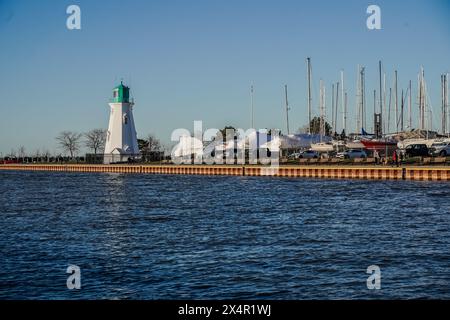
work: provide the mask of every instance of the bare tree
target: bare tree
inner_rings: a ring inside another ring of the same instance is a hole
[[[26,154],[26,150],[24,146],[20,146],[19,149],[18,153],[20,158],[24,158]]]
[[[11,149],[9,156],[13,158],[17,157],[16,156],[16,152],[15,149]]]
[[[48,158],[51,156],[51,152],[47,149],[43,149],[43,151],[41,155],[43,156],[41,157]]]
[[[139,149],[142,154],[143,158],[141,158],[145,161],[155,161],[155,160],[160,158],[160,154],[162,147],[161,142],[154,136],[155,135],[149,134],[146,139],[138,139],[138,145]]]
[[[56,138],[57,141],[59,145],[64,151],[69,152],[71,157],[73,157],[76,152],[80,149],[80,140],[82,136],[81,134],[75,132],[67,131],[62,131]]]
[[[161,144],[159,139],[157,139],[154,135],[150,134],[149,134],[147,138],[147,148],[148,152],[159,151],[160,151],[161,147]]]
[[[307,125],[305,125],[301,127],[297,130],[297,133],[304,134],[310,133],[309,132],[309,126]]]
[[[161,151],[161,142],[154,135],[150,134],[149,134],[145,140],[143,139],[138,139],[139,149],[140,149],[142,153],[144,153],[148,154],[148,153]]]
[[[87,147],[93,150],[95,155],[99,151],[103,150],[105,146],[106,136],[106,130],[102,129],[94,129],[84,134],[86,147]]]

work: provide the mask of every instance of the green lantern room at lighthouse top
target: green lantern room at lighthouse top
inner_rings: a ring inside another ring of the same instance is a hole
[[[116,103],[129,103],[129,87],[128,87],[124,85],[123,84],[121,80],[121,84],[113,89],[113,102]]]

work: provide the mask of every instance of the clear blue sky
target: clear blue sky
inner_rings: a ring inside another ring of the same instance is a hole
[[[203,120],[205,128],[220,128],[228,124],[243,128],[250,127],[249,86],[253,80],[255,89],[256,128],[285,128],[283,108],[283,85],[289,85],[291,128],[297,129],[307,123],[305,57],[312,56],[314,84],[314,112],[318,113],[318,98],[319,79],[323,78],[330,93],[332,82],[338,81],[340,69],[345,69],[349,99],[349,127],[354,128],[356,74],[358,64],[366,66],[367,96],[378,86],[378,60],[382,59],[390,86],[394,68],[399,70],[400,88],[405,88],[411,78],[415,88],[420,65],[424,66],[432,103],[436,114],[440,112],[440,74],[450,70],[450,0],[419,1],[353,0],[344,1],[234,0],[169,0],[49,1],[0,0],[0,152],[7,153],[23,144],[29,152],[44,148],[57,152],[55,137],[62,130],[84,132],[90,129],[107,127],[109,111],[108,102],[112,94],[112,88],[122,79],[131,87],[136,103],[134,111],[137,131],[140,138],[152,132],[167,144],[170,140],[170,134],[174,128],[192,128],[194,120]],[[382,31],[369,31],[366,27],[366,7],[371,4],[380,5],[382,12]],[[66,7],[71,4],[80,5],[82,13],[82,30],[69,31],[66,27]]]

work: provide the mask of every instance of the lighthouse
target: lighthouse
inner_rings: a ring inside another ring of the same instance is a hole
[[[127,161],[131,158],[137,157],[139,153],[137,138],[132,110],[135,103],[130,98],[130,88],[126,86],[121,82],[121,84],[113,89],[113,100],[109,103],[110,109],[109,125],[106,138],[104,163],[118,162]]]

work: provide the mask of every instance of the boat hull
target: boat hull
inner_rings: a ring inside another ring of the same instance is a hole
[[[374,150],[381,151],[386,150],[387,147],[389,149],[396,148],[397,144],[396,142],[387,141],[371,140],[361,140],[361,142],[364,146],[364,148],[370,150]]]

